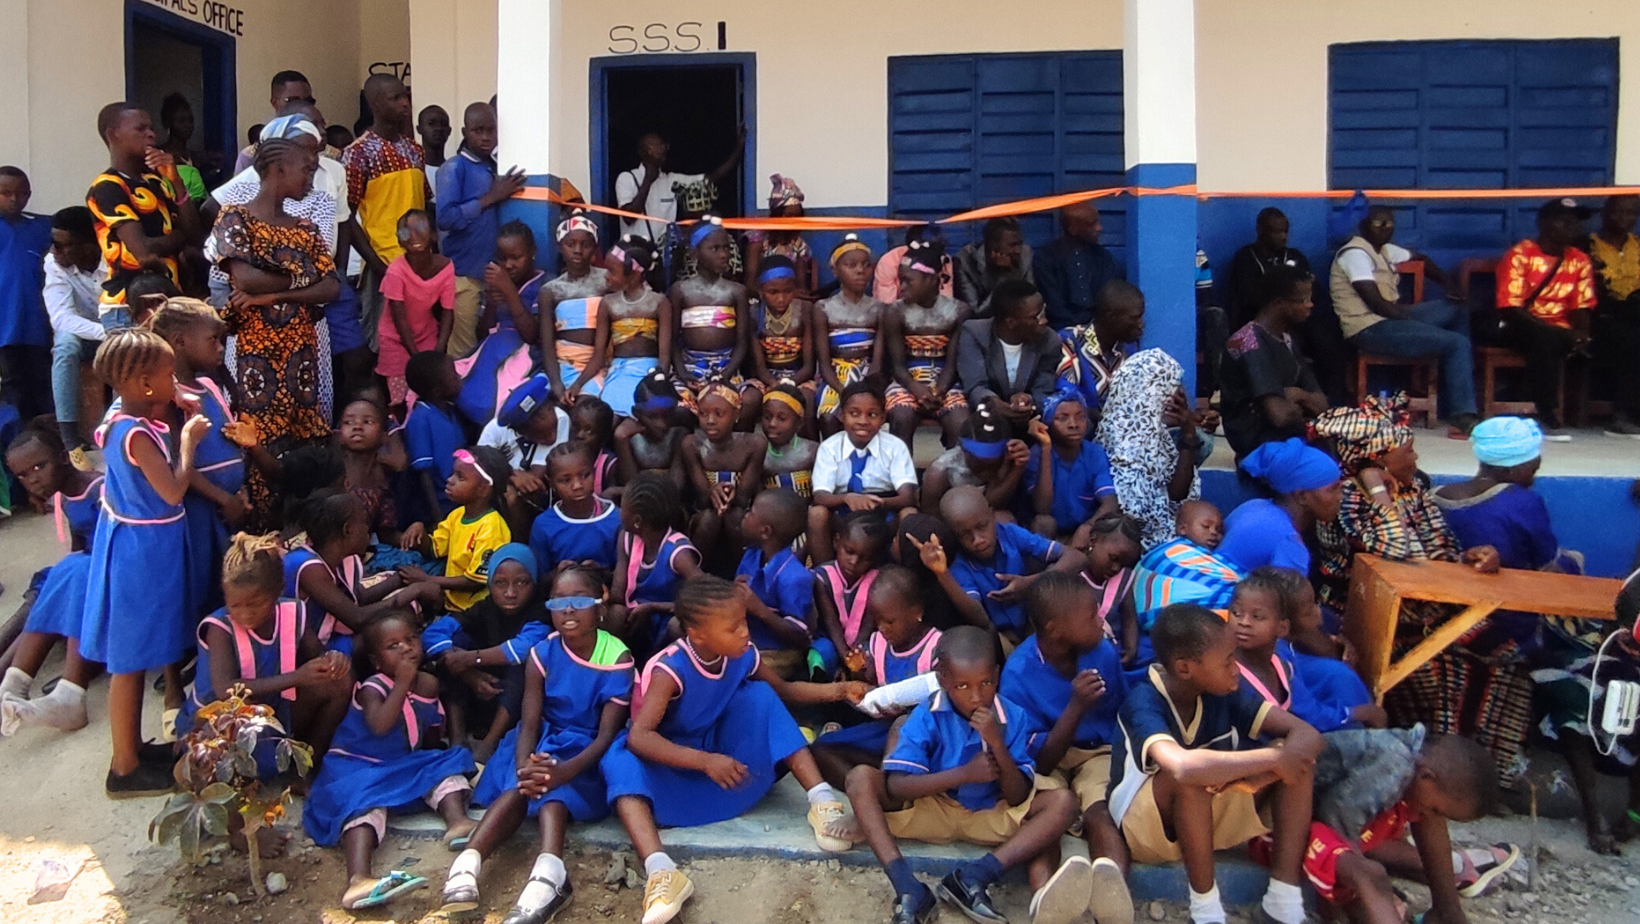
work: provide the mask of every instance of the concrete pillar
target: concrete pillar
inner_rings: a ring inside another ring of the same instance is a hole
[[[1155,189],[1196,183],[1196,133],[1194,0],[1124,0],[1124,106],[1127,183]],[[1128,211],[1127,254],[1129,279],[1141,288],[1147,299],[1147,329],[1143,347],[1161,347],[1180,361],[1185,370],[1185,393],[1194,397],[1195,363],[1194,263],[1197,246],[1197,210],[1194,195],[1135,197]]]
[[[529,175],[529,185],[557,189],[557,179],[550,174],[552,104],[555,100],[553,78],[559,58],[560,33],[560,0],[497,0],[497,99],[499,145],[496,159],[503,170],[515,165]],[[532,227],[541,249],[541,266],[556,266],[551,231],[555,209],[541,201],[512,200],[503,206],[504,219],[519,219]]]

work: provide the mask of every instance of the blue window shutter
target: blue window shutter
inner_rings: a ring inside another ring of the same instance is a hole
[[[1120,51],[1068,53],[951,55],[889,58],[890,214],[901,217],[939,218],[976,207],[1092,188],[1122,185],[1125,176],[1121,55]],[[1125,222],[1122,200],[1099,200],[1106,244],[1120,253]],[[1058,235],[1052,212],[1021,217],[1026,241],[1040,246]],[[978,227],[948,227],[946,231],[953,250],[973,239]]]
[[[1330,48],[1329,182],[1332,188],[1515,188],[1608,185],[1614,174],[1618,45],[1615,39],[1372,42],[1335,45]],[[1514,200],[1452,200],[1396,204],[1398,242],[1448,263],[1462,256],[1498,252],[1534,232],[1537,203]]]

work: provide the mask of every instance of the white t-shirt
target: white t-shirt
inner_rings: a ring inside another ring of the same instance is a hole
[[[541,445],[522,440],[517,432],[500,424],[498,420],[493,419],[483,428],[477,445],[496,448],[507,454],[511,465],[515,471],[545,465],[547,455],[550,450],[568,439],[571,428],[569,417],[562,408],[555,408],[557,419],[557,431],[555,440],[551,444]]]
[[[1346,273],[1350,282],[1375,282],[1374,267],[1371,257],[1360,249],[1356,248],[1343,251],[1337,257],[1338,264]],[[1386,243],[1380,252],[1387,263],[1393,267],[1410,259],[1412,255],[1409,251],[1391,243]]]
[[[877,433],[863,450],[868,453],[861,475],[864,493],[896,493],[901,486],[917,483],[916,473],[910,452],[904,441],[888,432],[885,428]],[[857,450],[846,432],[839,432],[823,441],[818,450],[812,473],[812,484],[814,492],[847,493],[852,471],[851,458]]]
[[[673,189],[674,184],[685,185],[703,180],[704,174],[677,174],[663,171],[650,187],[646,201],[638,210],[656,221],[621,221],[622,235],[628,234],[654,241],[663,238],[667,224],[676,219],[677,212],[676,199]],[[620,207],[633,200],[640,189],[639,173],[644,167],[621,172],[616,179],[616,206]]]
[[[1009,382],[1013,383],[1017,376],[1023,344],[1012,344],[998,340],[1004,354],[1006,371]]]
[[[424,171],[428,186],[428,194],[427,198],[428,202],[434,202],[433,192],[437,189],[437,175],[441,165],[429,165],[424,165]]]

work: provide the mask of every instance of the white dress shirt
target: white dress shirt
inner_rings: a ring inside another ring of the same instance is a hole
[[[847,493],[852,471],[851,461],[856,452],[869,452],[861,475],[864,493],[894,494],[904,485],[917,483],[912,456],[904,441],[888,432],[886,428],[879,431],[862,450],[856,447],[846,432],[839,432],[823,441],[818,450],[812,473],[813,492]]]
[[[83,340],[98,341],[105,339],[105,331],[99,320],[98,305],[103,283],[108,279],[107,261],[99,260],[95,269],[89,273],[73,266],[62,266],[49,251],[44,258],[44,281],[43,296],[53,331],[71,333]]]

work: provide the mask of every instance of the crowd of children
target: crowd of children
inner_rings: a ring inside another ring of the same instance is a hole
[[[175,748],[202,707],[239,685],[319,757],[302,820],[314,841],[346,852],[345,909],[377,907],[429,882],[371,866],[390,812],[421,802],[441,816],[455,860],[441,888],[447,912],[478,907],[484,861],[535,815],[541,850],[506,924],[545,922],[574,894],[562,854],[572,825],[616,816],[647,871],[643,922],[659,924],[676,916],[696,887],[665,850],[661,829],[718,822],[748,812],[786,772],[805,790],[816,844],[836,853],[867,844],[893,884],[895,924],[926,923],[942,900],[978,922],[1004,922],[988,890],[1009,868],[1024,868],[1036,924],[1132,922],[1131,864],[1183,861],[1195,924],[1223,924],[1213,851],[1248,844],[1272,876],[1255,918],[1264,924],[1303,924],[1303,884],[1359,922],[1401,922],[1406,907],[1389,874],[1427,880],[1435,906],[1425,921],[1461,924],[1460,889],[1474,895],[1516,860],[1517,852],[1452,853],[1445,823],[1486,813],[1499,787],[1493,753],[1468,739],[1390,724],[1354,673],[1306,573],[1305,533],[1339,516],[1341,480],[1384,485],[1311,447],[1263,446],[1246,467],[1275,494],[1249,542],[1248,514],[1225,521],[1194,484],[1195,421],[1159,362],[1157,377],[1128,376],[1160,410],[1144,426],[1168,451],[1143,523],[1123,511],[1135,478],[1121,380],[1102,409],[1071,374],[1046,395],[976,396],[957,376],[957,338],[973,309],[941,291],[946,255],[933,235],[914,235],[901,258],[894,301],[873,299],[871,250],[850,234],[828,256],[840,288],[814,303],[791,257],[761,253],[745,284],[732,278],[730,232],[708,217],[689,232],[696,273],[662,294],[649,286],[656,250],[641,237],[600,244],[597,224],[572,212],[554,235],[565,272],[548,280],[527,226],[500,225],[481,300],[483,343],[459,363],[446,352],[457,284],[424,212],[410,209],[397,222],[404,251],[381,280],[378,383],[337,400],[333,436],[271,453],[273,439],[234,411],[244,387],[222,371],[226,325],[207,303],[171,297],[106,336],[93,367],[117,399],[97,432],[104,472],[76,469],[55,425],[36,421],[9,445],[6,464],[37,503],[54,507],[69,553],[45,578],[0,691],[0,735],[31,725],[83,728],[86,688],[100,670],[110,674],[111,798],[170,791]],[[1041,296],[1022,282],[998,286],[988,300],[1008,378],[1024,378],[1014,331],[1043,329]],[[910,872],[900,840],[985,846],[930,887]],[[168,728],[145,742],[141,707],[150,672],[163,675]],[[263,534],[244,532],[250,471],[278,493]],[[919,475],[910,443],[922,423],[936,424],[947,448]],[[60,639],[68,660],[53,691],[35,694],[35,676]],[[1570,693],[1545,729],[1591,738]],[[1591,837],[1608,847],[1635,828],[1605,825],[1590,802]],[[1061,857],[1060,836],[1076,831],[1090,856]],[[1599,765],[1590,751],[1577,766],[1585,789]],[[1640,664],[1627,635],[1614,657]]]

